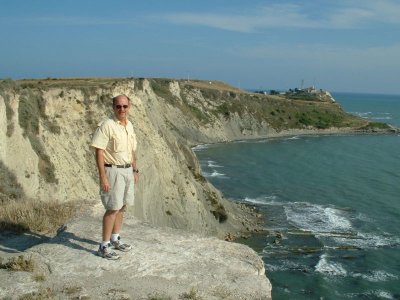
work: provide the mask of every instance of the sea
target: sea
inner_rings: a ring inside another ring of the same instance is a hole
[[[198,145],[194,150],[200,162],[203,175],[230,200],[256,206],[264,216],[266,232],[242,241],[254,249],[263,259],[267,276],[272,284],[272,296],[273,300],[286,299],[400,299],[400,134],[338,135],[311,135],[238,141],[220,144]],[[331,93],[345,111],[370,120],[388,123],[400,127],[400,95],[361,94],[351,93]]]

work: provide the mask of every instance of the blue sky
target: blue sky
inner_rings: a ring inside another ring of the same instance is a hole
[[[335,92],[370,92],[400,94],[400,0],[318,0],[291,1],[231,0],[143,0],[139,1],[69,0],[60,1],[48,0],[0,0],[0,78],[95,77],[164,77],[221,80],[241,88],[268,89],[285,89],[299,87],[303,79],[305,87],[312,85]]]

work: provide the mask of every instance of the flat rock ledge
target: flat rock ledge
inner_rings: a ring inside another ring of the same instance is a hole
[[[86,299],[271,299],[271,284],[266,276],[263,261],[251,248],[241,244],[223,241],[212,237],[204,237],[184,231],[167,228],[155,228],[137,221],[126,213],[123,231],[125,241],[133,245],[131,252],[121,253],[121,259],[114,261],[104,259],[96,255],[100,238],[102,211],[97,207],[89,214],[82,215],[69,222],[58,235],[24,251],[20,253],[24,238],[32,238],[27,235],[20,237],[12,242],[6,243],[4,237],[0,241],[0,254],[4,259],[22,254],[33,262],[34,270],[30,272],[0,269],[0,299],[20,299],[30,294],[36,296],[28,299]]]

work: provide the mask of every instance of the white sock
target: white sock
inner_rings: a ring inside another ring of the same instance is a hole
[[[120,235],[118,234],[120,233],[114,233],[116,234],[112,234],[111,237],[111,241],[115,242],[116,241],[117,241]]]
[[[108,247],[110,243],[110,241],[102,241],[101,245],[102,249],[104,247]]]

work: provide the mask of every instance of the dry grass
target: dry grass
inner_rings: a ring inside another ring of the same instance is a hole
[[[44,282],[46,280],[46,276],[44,274],[40,273],[34,273],[32,277],[34,281],[39,282]]]
[[[204,299],[202,297],[198,295],[198,290],[194,288],[192,288],[189,292],[185,293],[183,293],[180,297],[180,299],[196,300],[200,300]]]
[[[78,286],[68,286],[70,287],[65,287],[63,291],[63,293],[67,294],[68,295],[77,294],[75,293],[80,293],[83,289],[82,287]]]
[[[161,295],[157,293],[153,294],[147,296],[149,297],[145,300],[171,300],[173,299],[169,296],[165,295]]]
[[[21,256],[13,257],[4,262],[1,258],[0,263],[0,269],[4,269],[12,271],[18,271],[33,272],[35,267],[34,261],[33,260],[31,256],[27,258],[23,255],[19,255]]]
[[[73,88],[92,87],[96,87],[108,88],[116,84],[121,82],[125,82],[129,80],[129,78],[97,78],[89,77],[87,78],[56,78],[34,79],[24,79],[15,81],[20,87],[25,88],[27,87],[32,88]]]
[[[220,91],[225,91],[237,93],[249,93],[245,91],[221,81],[212,80],[206,81],[208,80],[188,80],[190,81],[184,80],[179,80],[179,81],[182,85],[183,86],[187,86],[202,89],[214,89]]]
[[[36,300],[53,299],[57,299],[56,296],[55,292],[50,288],[44,288],[40,290],[39,291],[26,294],[18,298],[18,300]]]
[[[2,204],[2,208],[0,212],[0,230],[2,231],[7,230],[19,233],[27,231],[45,233],[53,233],[62,225],[73,216],[76,211],[77,207],[75,202],[44,202],[36,200],[21,200],[9,201]]]

